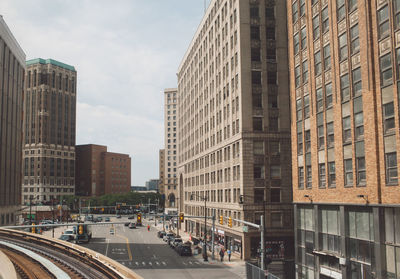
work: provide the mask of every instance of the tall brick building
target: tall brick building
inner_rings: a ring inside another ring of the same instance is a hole
[[[310,0],[287,0],[288,14],[290,89],[291,94],[293,190],[295,206],[295,240],[297,278],[400,278],[400,189],[398,183],[399,118],[400,32],[400,1],[374,0]]]
[[[260,223],[260,216],[265,214],[267,256],[273,259],[274,273],[283,278],[291,278],[289,265],[293,259],[293,236],[290,133],[289,89],[287,56],[286,1],[212,0],[178,69],[178,182],[180,208],[188,215],[211,216],[214,211],[216,215]],[[248,232],[243,232],[243,225],[235,221],[231,228],[226,221],[221,226],[218,222],[215,237],[220,245],[231,249],[244,259],[257,258],[260,241],[260,231],[249,228]],[[185,218],[185,229],[194,235],[202,237],[204,230],[204,219]],[[211,220],[206,226],[210,237]],[[206,209],[203,199],[207,199]]]
[[[76,127],[76,87],[77,73],[74,67],[52,59],[45,59],[38,58],[26,62],[27,67],[25,79],[24,116],[23,163],[23,170],[22,197],[25,204],[32,198],[36,201],[44,202],[57,199],[64,195],[75,195],[75,149]]]
[[[83,196],[100,196],[105,194],[126,193],[131,192],[131,158],[126,154],[107,152],[107,147],[99,145],[90,144],[86,145],[76,145],[76,194]]]
[[[20,208],[21,200],[22,132],[23,101],[25,66],[25,54],[14,37],[4,20],[0,15],[0,226],[14,224],[17,218],[16,213]]]

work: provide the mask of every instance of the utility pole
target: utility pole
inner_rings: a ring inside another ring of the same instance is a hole
[[[54,202],[53,198],[51,199],[52,205],[52,222],[54,225]],[[54,226],[52,226],[52,236],[54,239]]]
[[[261,234],[261,247],[260,251],[261,263],[260,265],[262,270],[264,270],[264,250],[265,245],[264,236],[264,215],[261,215],[260,226],[262,227],[260,228]]]

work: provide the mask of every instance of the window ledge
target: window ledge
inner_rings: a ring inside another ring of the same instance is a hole
[[[386,183],[386,186],[393,187],[394,186],[398,186],[399,185],[397,181],[397,183],[395,182],[391,182],[393,183]]]

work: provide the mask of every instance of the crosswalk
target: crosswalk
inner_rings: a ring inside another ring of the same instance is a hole
[[[172,265],[166,261],[139,261],[119,260],[118,262],[125,266],[132,267],[130,268],[148,267],[146,268],[153,267],[164,267]],[[173,263],[173,265],[177,265],[181,264],[184,266],[197,266],[201,265],[201,263],[197,261],[183,261],[181,262],[177,262]]]

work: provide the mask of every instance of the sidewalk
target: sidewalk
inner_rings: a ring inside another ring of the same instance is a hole
[[[215,255],[213,260],[211,251],[207,251],[208,257],[208,263],[212,265],[221,265],[237,269],[245,269],[245,261],[241,260],[238,256],[233,253],[232,252],[231,261],[228,261],[228,256],[226,252],[224,258],[223,262],[220,261],[219,250],[220,249],[216,244],[215,247]],[[183,242],[190,241],[190,234],[180,229],[178,234],[182,237]],[[159,231],[163,230],[163,226],[162,221],[156,225],[155,226],[154,220],[152,221],[147,221],[146,219],[146,222]],[[200,261],[203,261],[203,257],[201,253],[197,255],[194,255],[193,253],[193,257]],[[177,230],[176,229],[172,230],[176,235]],[[168,227],[168,231],[171,231]]]

